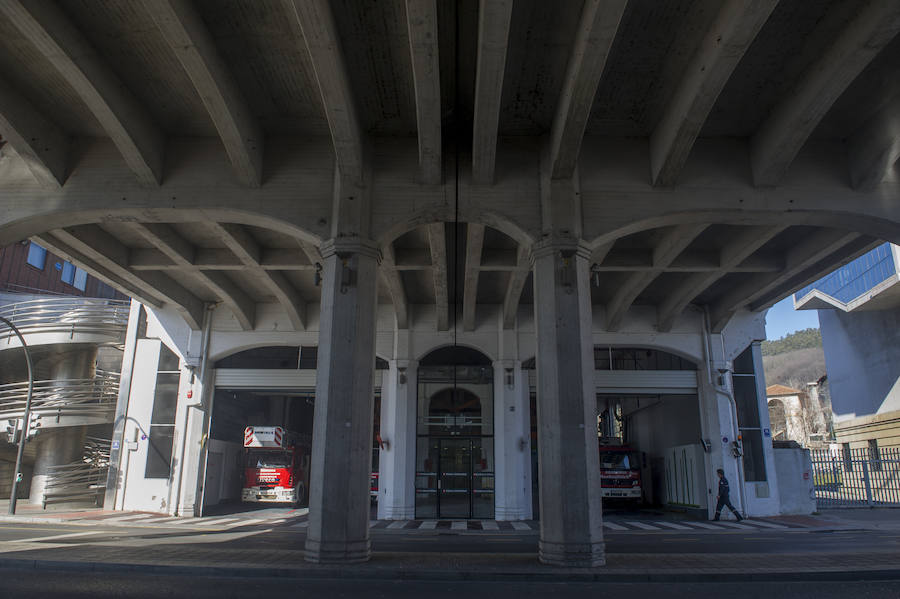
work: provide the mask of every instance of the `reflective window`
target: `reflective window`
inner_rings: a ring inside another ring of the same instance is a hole
[[[44,269],[46,261],[47,250],[41,246],[33,242],[30,242],[26,263],[40,270]]]
[[[795,293],[795,300],[799,300],[814,290],[818,290],[842,302],[847,303],[861,296],[883,281],[896,274],[897,271],[893,259],[890,243],[885,243]]]
[[[743,461],[745,474],[745,482],[767,481],[765,465],[763,439],[760,421],[760,404],[754,367],[754,363],[751,345],[734,360],[734,371],[732,376],[734,396],[737,412],[739,430],[742,440]]]
[[[600,346],[595,346],[594,351],[595,370],[667,370],[694,371],[698,368],[691,361],[661,350],[644,348],[620,348]]]

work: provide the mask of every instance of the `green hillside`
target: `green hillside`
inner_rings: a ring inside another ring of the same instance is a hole
[[[762,356],[772,356],[802,349],[817,348],[822,348],[821,334],[818,328],[808,328],[785,336],[779,339],[771,341],[763,341],[761,345]]]

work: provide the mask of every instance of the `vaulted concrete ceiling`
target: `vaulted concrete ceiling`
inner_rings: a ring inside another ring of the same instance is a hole
[[[403,216],[388,205],[396,196],[441,206],[490,198],[496,211],[515,212],[526,183],[537,188],[538,161],[521,161],[522,152],[541,156],[552,180],[595,177],[603,162],[631,161],[592,201],[598,204],[621,193],[692,196],[693,190],[794,212],[792,169],[799,155],[829,155],[802,195],[829,194],[869,202],[885,226],[872,231],[840,220],[756,219],[741,214],[727,219],[654,222],[604,238],[594,246],[592,299],[605,307],[607,329],[619,329],[632,306],[655,305],[660,330],[669,330],[689,303],[707,305],[716,324],[740,308],[761,309],[871,246],[897,223],[897,160],[900,153],[900,6],[895,1],[805,0],[636,0],[549,2],[538,0],[0,0],[0,208],[33,201],[84,206],[110,191],[93,218],[7,229],[26,232],[122,290],[153,305],[174,304],[197,326],[204,302],[222,301],[242,329],[253,329],[259,304],[279,305],[289,327],[304,328],[307,304],[318,302],[316,240],[328,237],[333,165],[351,183],[390,181],[372,200],[384,221]],[[506,327],[514,326],[519,302],[531,303],[529,243],[506,228],[434,208],[435,219],[382,237],[381,302],[393,304],[399,328],[413,326],[413,305],[427,305],[439,330],[477,328],[479,305],[496,305]],[[302,226],[307,236],[214,210],[217,193],[232,215],[266,211]],[[726,164],[708,149],[701,163],[696,149],[737,146],[743,158]],[[176,215],[183,197],[206,196],[210,209]],[[12,162],[28,170],[31,180],[16,178]],[[124,164],[108,176],[98,165]],[[603,211],[584,211],[586,224]],[[130,211],[117,213],[117,195]],[[11,208],[0,226],[16,220]]]

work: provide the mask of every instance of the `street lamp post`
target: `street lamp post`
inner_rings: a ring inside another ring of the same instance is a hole
[[[0,315],[0,320],[8,326],[16,335],[19,339],[26,356],[28,379],[28,387],[22,429],[18,443],[18,448],[8,512],[9,515],[15,515],[17,499],[18,483],[20,479],[22,463],[27,436],[30,417],[34,378],[33,373],[33,365],[30,353],[24,338],[18,329],[7,319]]]

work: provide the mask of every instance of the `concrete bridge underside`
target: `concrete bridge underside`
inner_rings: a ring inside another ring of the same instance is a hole
[[[500,312],[505,329],[515,329],[518,310],[535,310],[538,337],[555,339],[537,350],[543,396],[558,398],[585,391],[590,368],[574,357],[591,345],[579,324],[598,311],[606,331],[627,331],[633,307],[653,307],[659,332],[671,331],[688,305],[704,306],[716,331],[740,310],[761,310],[884,239],[900,244],[900,71],[900,5],[889,0],[863,2],[627,0],[550,3],[539,0],[221,2],[170,0],[68,2],[1,0],[0,10],[0,245],[30,237],[149,306],[175,307],[194,330],[202,326],[205,304],[222,303],[240,330],[254,330],[259,310],[279,310],[282,329],[305,330],[310,306],[320,307],[320,395],[338,398],[316,425],[341,439],[335,423],[355,421],[367,408],[374,342],[365,335],[353,346],[342,346],[345,322],[373,323],[375,304],[392,304],[398,331],[423,326],[475,330],[481,314]],[[582,531],[565,517],[542,528],[542,558],[553,563],[596,564],[603,559],[599,519]],[[310,520],[311,556],[325,561],[366,558],[368,534],[324,513]],[[591,470],[584,448],[542,446],[541,458]],[[556,404],[543,415],[560,427],[575,426],[579,412]],[[352,381],[329,367],[359,373]],[[592,514],[587,497],[571,498]]]

